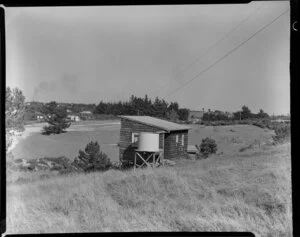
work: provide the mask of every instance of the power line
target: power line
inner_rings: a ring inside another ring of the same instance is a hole
[[[225,39],[245,22],[255,13],[261,9],[264,4],[263,2],[260,6],[253,11],[243,20],[232,29],[228,32],[219,40],[209,48],[197,59],[193,62],[189,64],[186,68],[181,71],[180,74],[183,74],[194,65],[203,59],[203,56],[207,54],[217,46]],[[168,86],[164,87],[162,91],[166,89],[167,87]],[[175,78],[177,80],[181,78]]]
[[[176,89],[171,92],[164,97],[162,98],[164,99],[170,95],[176,92],[194,80],[198,77],[206,72],[217,64],[228,56],[247,42],[254,37],[259,33],[275,22],[278,19],[289,11],[290,10],[286,10],[286,11],[282,13],[266,25],[260,29],[255,33],[247,39],[237,46],[228,52],[219,59],[216,61],[211,65],[199,73],[190,80],[184,83],[183,85]]]

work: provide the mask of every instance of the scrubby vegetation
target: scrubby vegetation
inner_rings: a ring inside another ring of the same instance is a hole
[[[269,146],[259,152],[248,151],[234,155],[221,156],[213,155],[209,159],[192,161],[187,159],[171,168],[164,167],[156,169],[147,169],[123,172],[112,170],[106,172],[80,173],[62,177],[56,176],[48,179],[45,173],[44,178],[21,184],[11,184],[7,186],[7,233],[77,232],[120,231],[251,231],[257,236],[292,236],[291,175],[290,144],[282,144],[277,146]]]
[[[56,157],[46,157],[35,159],[26,160],[24,159],[14,159],[13,155],[9,152],[8,157],[10,158],[10,162],[7,163],[8,169],[9,171],[26,172],[40,172],[45,171],[49,172],[53,171],[57,171],[57,174],[67,174],[77,172],[105,171],[111,168],[114,169],[118,169],[120,165],[119,166],[118,162],[112,163],[109,158],[105,153],[101,151],[98,142],[91,142],[87,144],[84,151],[79,150],[79,154],[73,161],[68,158],[64,156]],[[16,179],[15,177],[12,179]]]
[[[209,121],[201,121],[197,123],[202,125],[209,126],[219,126],[238,125],[251,125],[256,126],[261,128],[265,128],[273,130],[278,126],[280,126],[283,124],[290,126],[290,124],[289,123],[277,122],[271,122],[271,120],[269,119],[247,119],[243,120],[227,120]]]
[[[211,155],[216,153],[217,151],[217,145],[215,140],[211,138],[207,137],[207,138],[202,139],[202,141],[200,145],[196,145],[196,147],[198,151],[197,158],[201,158],[202,157],[206,158]]]
[[[274,126],[275,136],[274,135],[273,138],[275,142],[276,143],[280,143],[291,140],[290,139],[290,124],[278,124],[275,128]]]

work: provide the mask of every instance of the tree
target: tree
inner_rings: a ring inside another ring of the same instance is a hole
[[[27,105],[25,105],[25,111],[24,120],[27,121],[31,121],[36,120],[36,116],[37,112],[40,112],[42,107],[43,107],[43,103],[41,102],[31,102]]]
[[[95,108],[93,112],[96,114],[105,114],[107,111],[107,105],[102,101],[100,101],[100,102]]]
[[[261,109],[260,108],[259,114],[258,112],[257,117],[261,119],[266,118],[267,118],[270,116],[266,113]]]
[[[212,113],[206,112],[204,114],[203,112],[202,120],[205,121],[213,121],[213,117]]]
[[[179,106],[177,102],[171,102],[168,107],[168,111],[175,110],[173,111],[178,112],[179,108]]]
[[[157,97],[156,97],[154,102],[153,105],[153,114],[154,112],[153,116],[160,117],[162,118],[165,117],[167,111],[168,105],[168,103],[164,100],[163,99],[161,100]]]
[[[66,108],[62,106],[58,106],[56,102],[52,101],[53,102],[48,103],[43,107],[42,112],[43,115],[46,121],[49,125],[50,126],[45,126],[44,125],[42,134],[48,135],[53,134],[51,133],[58,134],[64,132],[66,128],[70,127],[71,123],[67,117],[67,113]]]
[[[73,166],[86,172],[100,170],[106,170],[110,168],[111,164],[110,160],[107,155],[100,150],[100,147],[97,141],[95,142],[91,141],[91,142],[87,144],[84,151],[80,150],[79,149],[79,153],[78,157],[76,157],[72,163]]]
[[[251,114],[252,116],[250,109],[246,106],[244,105],[242,108],[241,115],[241,119],[247,119],[252,117]]]
[[[144,98],[144,104],[143,106],[144,110],[144,114],[146,115],[150,115],[150,117],[153,113],[153,111],[152,102],[150,98],[149,100],[147,93]]]
[[[20,133],[24,131],[24,126],[25,104],[25,98],[21,90],[17,88],[12,89],[8,86],[6,89],[5,111],[5,115],[6,137],[6,151],[9,151],[10,147],[11,147],[12,143],[16,136],[20,135]]]
[[[177,121],[179,117],[176,111],[174,110],[169,110],[168,112],[167,110],[166,116],[168,120],[175,122]]]
[[[185,108],[182,108],[178,110],[178,112],[179,120],[186,121],[188,120],[189,112],[189,110]]]

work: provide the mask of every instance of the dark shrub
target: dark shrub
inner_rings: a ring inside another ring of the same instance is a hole
[[[65,131],[59,126],[44,126],[43,129],[42,133],[43,135],[58,134],[62,133]]]
[[[79,153],[78,157],[76,157],[72,163],[73,166],[80,170],[86,171],[87,172],[91,171],[102,170],[103,171],[108,169],[111,167],[111,163],[109,158],[106,154],[101,151],[98,142],[96,142],[90,141],[92,142],[88,143],[84,151],[80,150],[79,149]]]
[[[209,155],[214,154],[217,152],[217,145],[214,139],[208,137],[204,139],[202,139],[202,143],[200,145],[196,145],[196,149],[197,147],[199,154],[198,152],[197,158],[201,158],[202,157],[207,158]]]
[[[266,125],[260,121],[256,121],[252,123],[252,125],[262,128],[266,128]]]
[[[266,118],[262,119],[256,119],[252,121],[252,125],[265,129],[265,128],[269,128],[270,130],[271,123],[270,119]]]
[[[281,123],[277,123],[279,124],[274,125],[275,136],[273,136],[273,139],[275,143],[281,143],[290,139],[290,124]]]

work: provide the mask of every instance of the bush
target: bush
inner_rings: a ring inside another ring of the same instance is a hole
[[[112,165],[108,156],[100,150],[100,146],[99,146],[98,142],[95,142],[91,141],[91,142],[87,144],[84,151],[80,150],[79,151],[79,156],[75,158],[72,164],[77,169],[82,170],[86,172],[92,171],[103,170],[101,171],[108,170]]]
[[[266,125],[260,121],[256,121],[251,124],[258,127],[265,129],[263,128],[266,128]]]
[[[275,143],[281,143],[290,139],[290,124],[281,123],[277,123],[279,124],[274,125],[275,136],[273,136],[273,139]]]
[[[44,126],[43,129],[42,133],[43,135],[58,134],[62,133],[65,131],[61,128],[63,127],[57,126]]]
[[[272,125],[271,121],[267,118],[263,119],[256,119],[252,121],[252,125],[265,129],[266,128],[271,129],[269,128],[273,126]]]
[[[200,146],[198,145],[196,145],[196,149],[197,148],[199,153],[198,154],[198,158],[202,157],[206,158],[210,156],[211,154],[215,154],[217,151],[217,145],[215,140],[211,138],[207,137],[208,138],[202,139],[202,142]]]

